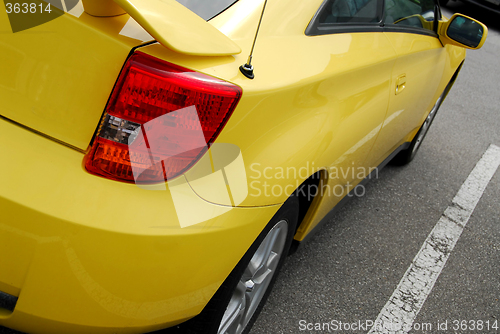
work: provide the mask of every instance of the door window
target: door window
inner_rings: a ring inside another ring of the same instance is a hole
[[[435,15],[435,4],[433,0],[386,0],[384,8],[384,25],[393,26],[419,28],[433,30]]]
[[[312,20],[306,30],[306,35],[311,36],[345,32],[394,31],[402,31],[412,33],[435,35],[434,28],[436,17],[440,19],[440,13],[438,8],[433,0],[325,0]]]
[[[380,14],[378,8],[379,4],[378,0],[328,0],[319,17],[319,24],[346,23],[379,23],[381,20]]]

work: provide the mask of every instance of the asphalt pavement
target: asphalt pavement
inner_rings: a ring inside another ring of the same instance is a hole
[[[365,196],[353,199],[306,244],[287,260],[270,297],[252,330],[251,334],[306,333],[328,333],[327,327],[320,330],[314,329],[317,324],[330,323],[330,332],[345,333],[368,333],[363,325],[375,321],[391,297],[429,235],[477,163],[491,144],[500,146],[500,17],[469,5],[453,2],[442,11],[449,17],[454,12],[460,12],[480,20],[489,27],[489,36],[482,50],[468,51],[465,64],[452,90],[442,106],[415,160],[406,167],[387,167],[380,171],[378,178],[367,183]],[[434,285],[419,310],[410,333],[500,333],[500,169],[490,181]],[[0,327],[0,334],[20,334],[15,331]],[[340,323],[349,324],[350,329],[334,330]],[[492,328],[496,320],[499,329]]]

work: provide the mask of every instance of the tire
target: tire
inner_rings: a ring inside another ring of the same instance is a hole
[[[265,303],[280,270],[289,251],[296,228],[299,206],[299,201],[295,196],[291,196],[281,207],[261,233],[204,309],[201,314],[184,324],[178,327],[180,333],[201,334],[244,334],[248,333]]]
[[[445,91],[438,99],[422,125],[407,149],[405,149],[398,153],[390,162],[391,165],[403,166],[411,162],[415,157],[436,115],[448,90]]]

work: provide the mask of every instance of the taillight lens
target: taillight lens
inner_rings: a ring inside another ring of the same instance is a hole
[[[186,172],[202,156],[217,137],[235,108],[241,96],[241,88],[230,83],[168,63],[143,53],[137,52],[129,58],[117,82],[99,129],[91,149],[85,158],[86,169],[91,173],[115,180],[139,183],[149,183],[165,181]]]

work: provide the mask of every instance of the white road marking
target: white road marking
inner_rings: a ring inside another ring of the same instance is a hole
[[[375,324],[368,333],[379,333],[408,333],[412,328],[413,323],[442,270],[448,258],[488,184],[500,165],[500,147],[494,145],[490,146],[476,165],[454,198],[451,205],[447,208],[442,216],[427,238],[394,292],[376,319]]]

